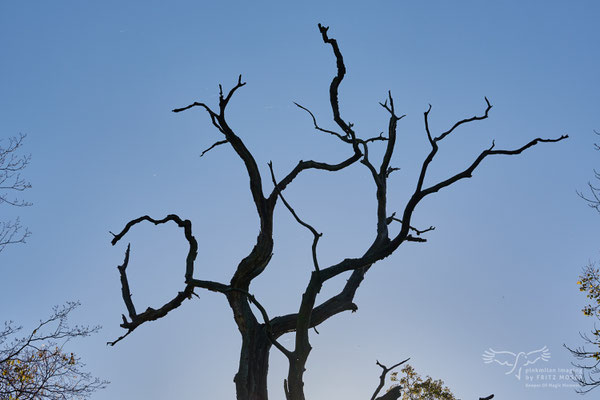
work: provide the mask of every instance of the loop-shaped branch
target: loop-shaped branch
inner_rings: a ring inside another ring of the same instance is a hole
[[[122,296],[130,317],[130,321],[123,315],[122,317],[123,321],[120,326],[128,330],[127,333],[120,337],[116,340],[108,343],[112,346],[127,336],[140,325],[145,322],[152,321],[164,317],[172,310],[180,306],[185,299],[190,299],[193,294],[193,288],[199,287],[214,291],[223,292],[228,286],[216,282],[193,280],[194,262],[197,255],[198,245],[196,240],[192,233],[191,221],[187,220],[183,220],[175,214],[171,214],[160,220],[153,219],[147,215],[141,217],[130,221],[119,234],[115,234],[111,242],[114,246],[135,225],[144,221],[148,221],[156,225],[162,224],[171,221],[175,222],[178,226],[184,229],[184,233],[189,245],[189,251],[186,259],[185,282],[186,284],[183,291],[178,292],[176,296],[157,310],[149,307],[143,312],[138,314],[133,303],[126,271],[130,258],[130,246],[128,244],[123,264],[118,266],[122,287]]]
[[[194,263],[196,256],[197,256],[198,244],[195,238],[192,234],[191,220],[183,220],[175,214],[170,214],[160,220],[154,219],[147,215],[142,216],[127,223],[123,230],[118,234],[113,234],[113,238],[111,242],[113,246],[135,225],[143,221],[148,221],[156,225],[162,224],[172,220],[174,222],[180,227],[184,229],[185,237],[189,244],[189,249],[186,261],[186,269],[185,276],[186,280],[191,279],[193,275]]]

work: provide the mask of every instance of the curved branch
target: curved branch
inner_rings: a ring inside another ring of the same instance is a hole
[[[481,152],[481,153],[469,167],[457,174],[422,191],[421,193],[423,197],[436,192],[443,188],[448,186],[462,179],[472,177],[472,173],[485,158],[491,155],[516,155],[541,142],[549,143],[558,142],[567,138],[568,138],[568,135],[563,135],[556,139],[549,139],[537,138],[532,140],[528,143],[519,148],[511,150],[494,150],[495,145],[493,142],[490,148]]]
[[[549,143],[558,142],[568,138],[568,135],[564,135],[555,139],[550,139],[536,138],[519,148],[511,150],[494,150],[494,143],[487,149],[481,152],[479,156],[473,161],[471,165],[464,170],[445,180],[429,187],[425,189],[421,189],[425,175],[426,168],[433,158],[437,149],[437,144],[433,142],[434,149],[429,154],[424,162],[415,192],[407,204],[403,214],[401,231],[392,242],[394,246],[398,246],[406,238],[411,227],[410,222],[414,209],[423,198],[444,188],[449,186],[458,181],[463,179],[472,177],[474,171],[485,158],[491,155],[517,155],[539,143]]]
[[[195,102],[187,106],[180,108],[173,109],[172,112],[177,113],[187,110],[194,107],[201,107],[205,109],[209,115],[211,119],[212,124],[222,133],[224,133],[222,128],[219,124],[217,120],[218,114],[217,114],[208,106],[204,103],[199,102]]]
[[[317,255],[316,251],[318,242],[323,233],[316,232],[316,229],[309,224],[300,219],[300,218],[295,211],[291,206],[285,199],[280,191],[278,191],[279,196],[286,207],[290,212],[299,224],[303,226],[309,230],[313,235],[312,253],[313,263],[315,270],[319,272],[319,267]],[[274,185],[276,191],[278,185],[275,177],[273,169],[272,162],[269,162],[268,165],[271,173],[272,181]]]
[[[225,117],[225,111],[228,104],[235,92],[246,84],[240,75],[235,86],[224,96],[222,85],[219,85],[219,114],[213,111],[203,103],[195,103],[187,107],[173,110],[175,112],[180,112],[195,106],[200,106],[206,109],[210,116],[214,125],[225,137],[225,141],[229,143],[245,165],[249,179],[251,193],[260,221],[260,231],[256,244],[250,254],[240,262],[230,283],[237,288],[247,288],[252,280],[262,272],[270,260],[273,245],[272,232],[274,201],[269,202],[264,198],[261,175],[254,157],[242,140],[229,126]],[[224,141],[216,143],[208,149],[205,152],[222,143]],[[277,196],[272,196],[274,200]]]
[[[330,134],[337,137],[342,141],[346,143],[352,144],[354,142],[349,138],[334,131],[322,128],[317,123],[315,115],[307,108],[295,102],[293,102],[296,106],[305,111],[311,116],[313,123],[315,129],[322,132]],[[378,136],[369,138],[364,140],[359,138],[355,138],[356,142],[360,144],[372,142],[377,141],[387,141],[389,138],[384,137],[382,131]]]
[[[352,156],[337,164],[331,164],[309,160],[310,161],[299,161],[295,168],[283,178],[273,190],[269,197],[269,203],[273,204],[277,197],[279,192],[282,192],[298,175],[302,171],[310,169],[315,169],[329,171],[338,171],[347,167],[359,160],[362,155],[361,151],[357,151]]]
[[[262,304],[258,301],[254,295],[245,290],[230,287],[227,291],[236,291],[245,294],[247,297],[249,302],[253,304],[257,307],[263,318],[264,324],[266,329],[267,335],[274,346],[279,349],[289,360],[294,354],[278,342],[277,338],[273,334],[273,332],[270,318],[269,318],[266,310]]]
[[[307,108],[295,102],[294,103],[295,105],[301,109],[305,111],[311,116],[314,126],[315,129],[322,132],[327,133],[328,133],[337,137],[341,140],[347,143],[351,143],[351,140],[346,136],[344,136],[334,131],[329,130],[322,128],[318,125],[315,117],[313,113]]]
[[[224,292],[227,286],[216,282],[193,280],[194,262],[197,255],[198,245],[196,240],[192,233],[191,222],[188,220],[183,220],[175,214],[171,214],[160,220],[153,219],[147,215],[141,217],[130,221],[119,234],[115,234],[111,242],[114,246],[135,225],[144,221],[148,221],[156,225],[172,221],[184,230],[185,237],[189,244],[189,249],[186,261],[186,265],[185,278],[186,284],[183,291],[178,292],[176,296],[157,310],[149,307],[139,315],[136,311],[132,300],[126,271],[130,257],[130,245],[127,246],[124,261],[118,268],[122,285],[122,296],[130,317],[130,321],[123,315],[123,322],[120,326],[128,330],[128,332],[116,340],[107,344],[113,346],[128,335],[140,325],[146,322],[155,320],[164,317],[172,310],[180,306],[185,299],[190,299],[193,294],[193,288],[198,287],[205,288],[209,290]]]
[[[362,143],[363,147],[363,157],[361,161],[360,162],[368,168],[374,180],[377,187],[380,187],[382,183],[381,179],[372,163],[370,162],[369,157],[369,153],[368,144],[366,143]]]
[[[172,220],[174,222],[180,227],[184,229],[185,237],[189,244],[189,249],[186,261],[186,271],[185,276],[186,280],[193,277],[194,261],[197,255],[198,244],[195,238],[192,234],[191,221],[189,220],[183,220],[175,214],[170,214],[160,220],[154,219],[147,215],[142,216],[127,223],[124,229],[118,234],[113,234],[113,238],[111,242],[113,246],[135,225],[143,221],[148,221],[156,225],[162,224]]]
[[[363,279],[370,266],[370,265],[363,268],[355,269],[350,276],[344,287],[340,292],[314,308],[311,315],[310,327],[313,328],[319,325],[331,317],[342,312],[347,311],[355,312],[359,309],[353,301],[354,296]],[[298,314],[295,313],[273,318],[271,321],[274,333],[277,337],[287,333],[293,332],[296,328]]]
[[[318,126],[314,114],[306,108],[296,103],[298,107],[308,112],[311,116],[316,129],[336,136],[346,143],[351,143],[353,147],[354,153],[351,157],[337,164],[329,164],[321,162],[311,161],[300,161],[295,168],[282,179],[270,195],[268,200],[270,204],[274,206],[278,193],[283,191],[295,178],[301,172],[308,169],[318,169],[332,171],[338,171],[352,164],[360,159],[362,155],[358,145],[377,140],[386,140],[381,136],[364,140],[358,139],[352,128],[352,124],[346,122],[341,118],[339,109],[338,92],[339,86],[345,76],[346,70],[344,63],[343,58],[336,40],[328,37],[327,32],[329,28],[318,24],[319,30],[322,36],[324,43],[331,45],[336,59],[337,74],[332,80],[330,86],[330,102],[333,114],[333,119],[346,135],[346,137],[334,131],[323,129]]]
[[[207,152],[218,146],[229,142],[226,140],[222,140],[216,142],[208,148],[201,153],[200,156],[200,157],[204,156]]]
[[[330,87],[330,101],[333,113],[333,118],[334,120],[346,134],[350,138],[355,139],[355,134],[350,123],[349,125],[341,118],[339,109],[338,92],[339,86],[344,78],[346,71],[342,55],[336,40],[328,37],[327,30],[328,32],[329,27],[324,27],[319,22],[318,27],[323,39],[324,43],[331,45],[336,59],[337,74],[332,80]]]
[[[455,123],[450,129],[444,132],[439,136],[432,140],[436,142],[443,140],[447,136],[453,132],[456,128],[462,125],[470,122],[482,120],[488,118],[488,114],[492,107],[492,106],[486,96],[485,98],[484,96],[487,106],[483,116],[474,116],[470,118],[464,119]]]

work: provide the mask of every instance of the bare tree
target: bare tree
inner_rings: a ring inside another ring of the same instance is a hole
[[[585,344],[575,348],[565,346],[577,360],[573,365],[581,370],[580,374],[574,373],[573,379],[582,387],[576,391],[582,393],[586,393],[600,386],[600,330],[595,325],[589,334],[579,333]],[[585,315],[600,320],[600,271],[592,262],[583,269],[578,282],[579,290],[587,295],[589,302],[582,310]]]
[[[574,374],[573,378],[580,386],[579,393],[586,393],[600,386],[600,331],[595,324],[594,327],[589,334],[579,332],[584,344],[577,347],[573,347],[565,346],[578,361],[574,362],[573,365],[581,370],[580,374]],[[594,263],[590,262],[587,266],[584,267],[577,283],[580,291],[585,293],[590,302],[581,310],[585,315],[600,320],[600,271]],[[589,206],[593,208],[600,213],[600,188],[588,181],[589,195],[586,195],[582,192],[577,192],[579,196],[585,200]],[[594,169],[594,176],[596,180],[600,180],[600,173]],[[600,151],[600,146],[596,143],[593,148]],[[594,131],[599,136],[600,132]]]
[[[587,202],[589,206],[593,208],[600,213],[600,187],[595,185],[588,181],[589,193],[587,196],[582,192],[578,192],[578,195],[582,198]],[[593,170],[595,180],[600,181],[600,172]],[[600,151],[600,146],[596,142],[594,145],[595,150]],[[594,131],[596,135],[600,135],[600,132]]]
[[[21,171],[25,169],[30,161],[30,155],[19,155],[18,153],[22,145],[26,135],[21,134],[17,137],[12,137],[8,139],[8,144],[4,147],[0,140],[0,205],[4,204],[17,207],[24,207],[32,204],[13,196],[15,192],[21,192],[31,187],[30,183],[21,177]],[[18,217],[14,220],[0,221],[0,253],[8,244],[23,243],[30,234],[29,230],[21,225]]]
[[[122,296],[130,318],[123,315],[121,325],[126,331],[124,335],[109,344],[114,345],[144,323],[162,318],[194,295],[194,290],[201,289],[221,293],[226,297],[242,339],[239,367],[234,379],[238,400],[266,400],[269,351],[273,345],[286,356],[289,363],[288,373],[283,385],[287,400],[304,400],[304,368],[311,351],[309,330],[337,314],[347,311],[357,311],[357,306],[352,299],[368,271],[375,263],[391,255],[401,245],[408,242],[426,243],[424,235],[434,227],[419,229],[412,221],[414,211],[423,199],[471,176],[485,158],[498,155],[517,155],[541,142],[556,142],[566,139],[566,135],[553,139],[536,138],[515,149],[497,149],[493,142],[471,161],[467,167],[438,182],[430,183],[427,177],[428,170],[440,148],[441,143],[464,125],[487,119],[492,106],[486,97],[484,114],[460,120],[446,130],[436,134],[430,126],[429,119],[431,105],[424,114],[425,131],[430,150],[422,163],[415,188],[402,212],[398,214],[389,211],[387,201],[388,177],[397,169],[391,163],[397,139],[396,126],[404,116],[397,113],[391,91],[381,106],[387,116],[388,134],[361,139],[352,124],[342,117],[338,97],[338,89],[346,73],[343,56],[336,40],[328,36],[328,28],[318,24],[323,43],[332,47],[336,62],[336,71],[329,88],[329,97],[333,119],[338,128],[330,129],[320,126],[315,116],[307,107],[296,104],[309,115],[316,130],[335,137],[349,150],[344,159],[335,161],[301,161],[281,178],[277,180],[272,163],[268,163],[273,187],[269,194],[263,191],[263,179],[253,154],[226,120],[226,109],[235,93],[245,85],[240,76],[232,89],[226,92],[219,85],[219,101],[216,109],[200,101],[172,111],[178,113],[197,107],[207,112],[213,125],[224,137],[212,145],[207,151],[219,145],[228,144],[243,162],[249,179],[250,191],[261,224],[256,243],[250,253],[241,260],[228,283],[197,279],[193,273],[199,245],[192,233],[192,222],[172,213],[160,220],[147,215],[129,221],[119,233],[113,234],[112,245],[117,244],[137,223],[148,222],[156,225],[173,222],[182,229],[189,246],[185,269],[185,281],[180,292],[158,309],[148,308],[141,313],[137,311],[132,300],[126,271],[129,263],[131,247],[127,247],[123,264],[118,267],[122,286]],[[309,170],[340,171],[358,162],[362,163],[368,170],[375,186],[376,210],[376,234],[360,257],[343,259],[331,265],[324,266],[319,263],[317,253],[318,243],[322,234],[313,226],[301,218],[284,196],[284,191],[301,174]],[[267,311],[250,289],[252,282],[268,267],[273,251],[274,209],[279,199],[298,222],[313,234],[312,251],[313,267],[297,310],[285,315],[270,317]],[[317,303],[317,297],[323,285],[347,272],[351,273],[342,290],[325,301]],[[384,145],[384,153],[381,160],[375,161],[369,155],[370,146]],[[295,333],[295,339],[290,349],[277,340],[286,333]],[[398,223],[396,234],[390,234],[390,225]],[[259,312],[253,312],[252,304]]]
[[[71,302],[62,307],[55,307],[51,316],[39,322],[29,334],[22,337],[16,337],[22,328],[16,327],[10,322],[6,323],[0,334],[0,398],[8,400],[51,400],[80,399],[87,398],[95,391],[104,387],[108,383],[95,378],[81,369],[84,365],[74,353],[67,353],[63,350],[66,343],[73,339],[87,336],[97,331],[100,327],[75,326],[70,328],[67,322],[68,315],[80,304]]]

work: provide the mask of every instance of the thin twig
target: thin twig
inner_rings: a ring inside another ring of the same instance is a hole
[[[320,270],[316,251],[319,238],[322,236],[322,233],[317,232],[315,228],[310,225],[302,220],[291,206],[285,199],[282,194],[278,189],[278,184],[275,177],[273,169],[272,162],[269,162],[268,164],[271,174],[272,181],[277,192],[282,201],[286,207],[290,212],[299,224],[305,227],[312,233],[314,237],[312,247],[312,253],[313,263],[316,271]]]
[[[222,140],[216,142],[208,148],[201,153],[200,157],[204,156],[207,152],[220,145],[228,143],[228,140]]]

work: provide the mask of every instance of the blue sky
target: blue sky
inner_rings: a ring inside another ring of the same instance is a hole
[[[2,209],[2,216],[18,215],[33,233],[26,245],[9,247],[0,256],[2,283],[0,320],[15,320],[27,326],[48,313],[52,305],[76,299],[84,303],[72,321],[103,325],[101,333],[74,346],[93,373],[113,383],[93,399],[234,399],[233,375],[236,371],[240,340],[224,297],[206,292],[160,321],[146,324],[113,348],[104,345],[124,332],[117,326],[124,311],[116,266],[122,262],[126,242],[112,248],[108,231],[119,231],[127,221],[147,213],[157,218],[173,212],[192,220],[200,248],[196,268],[197,278],[225,280],[254,243],[258,227],[243,166],[230,149],[222,145],[199,159],[200,152],[221,138],[200,109],[174,115],[170,110],[199,100],[216,105],[219,83],[230,88],[241,72],[246,83],[228,107],[229,120],[255,156],[265,175],[269,159],[280,177],[301,159],[339,160],[349,151],[333,138],[315,132],[307,115],[293,105],[294,100],[312,109],[322,125],[332,127],[327,88],[336,68],[330,48],[322,43],[316,23],[330,26],[330,35],[338,39],[349,72],[340,89],[341,114],[366,138],[386,129],[387,115],[378,104],[391,89],[398,110],[408,116],[399,123],[399,137],[393,165],[402,168],[390,181],[390,211],[402,209],[415,184],[416,171],[428,150],[422,115],[430,103],[432,129],[440,133],[457,120],[484,112],[486,95],[494,106],[488,120],[465,127],[445,141],[431,171],[431,183],[462,169],[494,139],[498,147],[515,148],[535,137],[557,137],[568,132],[570,139],[557,144],[540,145],[519,156],[488,159],[472,177],[422,202],[412,221],[420,227],[436,226],[425,244],[407,244],[371,270],[355,298],[360,311],[328,320],[311,339],[313,347],[305,383],[308,398],[369,399],[380,372],[374,360],[390,364],[409,357],[418,372],[443,379],[460,398],[469,399],[495,392],[498,399],[564,400],[578,397],[571,388],[531,388],[496,365],[484,364],[480,355],[488,348],[526,353],[547,345],[553,355],[542,367],[568,369],[571,359],[562,344],[579,345],[578,333],[593,326],[579,311],[585,302],[575,283],[582,266],[600,257],[597,238],[598,217],[577,196],[599,164],[593,129],[599,129],[598,20],[600,6],[594,1],[479,1],[273,2],[116,1],[1,2],[0,7],[0,117],[2,138],[26,132],[25,150],[34,158],[25,173],[34,187],[23,195],[34,207],[18,210]],[[375,227],[374,189],[365,166],[356,165],[338,174],[308,172],[287,190],[287,198],[307,221],[325,234],[318,248],[322,265],[360,254],[370,243]],[[183,286],[185,243],[176,227],[139,226],[127,236],[132,246],[130,279],[137,309],[160,305]],[[296,310],[310,271],[310,235],[282,208],[276,209],[275,254],[268,270],[251,288],[272,316]],[[283,400],[281,384],[287,370],[283,356],[271,352],[270,397]],[[323,289],[322,299],[343,285],[343,279]]]

